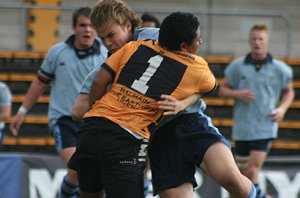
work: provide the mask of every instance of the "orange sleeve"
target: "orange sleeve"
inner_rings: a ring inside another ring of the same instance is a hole
[[[201,79],[199,81],[198,86],[200,89],[200,93],[209,93],[215,90],[215,89],[217,85],[217,81],[214,75],[210,69],[207,62],[204,59],[200,58],[201,63],[206,65],[206,67],[203,71],[203,73]]]

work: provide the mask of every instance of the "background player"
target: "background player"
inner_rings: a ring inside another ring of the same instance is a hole
[[[37,76],[30,85],[24,100],[16,115],[14,116],[10,125],[10,129],[13,134],[17,135],[27,112],[36,103],[38,99],[44,92],[51,81],[50,101],[48,114],[50,131],[55,136],[56,148],[64,162],[67,163],[75,150],[76,141],[75,137],[78,131],[79,123],[72,120],[71,115],[72,108],[77,96],[82,83],[87,74],[95,68],[102,64],[107,56],[107,51],[103,46],[99,40],[96,40],[96,31],[92,28],[89,16],[92,8],[84,7],[75,11],[73,15],[72,24],[74,35],[70,36],[66,41],[54,45],[48,52],[48,54],[38,72]],[[78,184],[76,172],[68,168],[68,172],[64,179],[61,188],[61,197],[74,197],[78,196]]]
[[[251,52],[244,57],[235,60],[225,69],[225,77],[219,90],[220,96],[227,97],[234,97],[235,101],[233,119],[232,138],[235,142],[235,155],[236,161],[242,173],[248,177],[255,185],[257,190],[257,198],[264,198],[265,194],[261,191],[258,181],[258,176],[265,160],[273,139],[277,137],[278,123],[282,120],[294,97],[294,91],[292,85],[292,78],[293,76],[291,68],[284,63],[275,59],[268,53],[269,37],[268,28],[264,25],[254,25],[250,31],[248,42],[251,48]]]

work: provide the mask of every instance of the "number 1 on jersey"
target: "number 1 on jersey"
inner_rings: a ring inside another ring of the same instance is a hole
[[[130,87],[140,92],[141,93],[145,94],[147,91],[149,87],[147,84],[148,82],[157,70],[163,60],[163,58],[161,55],[157,55],[155,56],[150,58],[148,62],[149,64],[149,66],[143,74],[137,81],[136,79]]]

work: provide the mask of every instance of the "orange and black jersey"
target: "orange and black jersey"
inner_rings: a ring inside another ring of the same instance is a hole
[[[149,126],[158,122],[161,117],[163,112],[157,108],[157,102],[162,94],[171,95],[177,99],[182,100],[196,93],[201,94],[211,92],[216,87],[216,80],[209,68],[207,63],[202,57],[181,52],[172,52],[160,47],[156,41],[135,41],[127,44],[122,48],[113,54],[103,63],[102,68],[106,69],[115,78],[110,91],[105,94],[101,99],[96,102],[91,110],[85,114],[85,117],[104,117],[148,139],[150,136]]]

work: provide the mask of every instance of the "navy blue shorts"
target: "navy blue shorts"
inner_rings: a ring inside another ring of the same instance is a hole
[[[249,156],[251,151],[264,151],[268,152],[270,150],[271,144],[273,139],[264,139],[262,140],[244,141],[235,141],[235,144],[234,153],[239,156]]]
[[[56,148],[57,152],[59,152],[63,149],[76,146],[76,137],[78,133],[79,127],[81,124],[81,123],[74,121],[71,116],[64,116],[60,118],[59,118],[55,125],[52,128],[52,133],[55,139],[56,143]]]
[[[80,128],[77,141],[76,151],[69,161],[68,166],[72,169],[76,170],[79,178],[79,186],[82,192],[87,192],[94,193],[104,189],[107,197],[114,198],[124,197],[125,198],[143,198],[143,170],[144,172],[148,144],[147,140],[138,139],[115,123],[103,118],[92,117],[90,118],[84,119],[84,123]]]
[[[194,175],[196,170],[195,166],[199,167],[208,148],[213,144],[219,141],[224,142],[230,149],[230,144],[223,135],[220,134],[217,128],[213,126],[209,117],[200,115],[197,112],[192,114],[183,114],[170,121],[161,127],[155,134],[149,146],[149,154],[152,174],[153,192],[155,196],[160,190],[163,190],[176,187],[187,182],[192,183],[195,188],[197,185]]]

